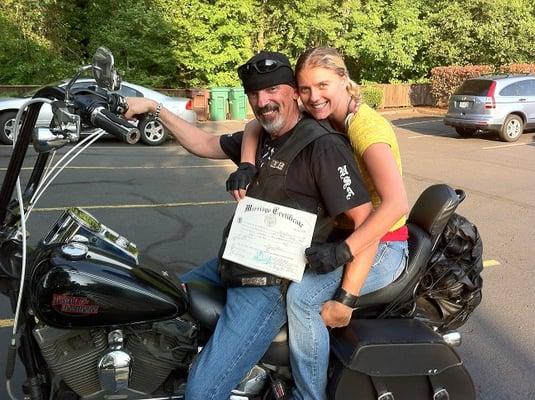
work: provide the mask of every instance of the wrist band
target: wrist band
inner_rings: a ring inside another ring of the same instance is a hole
[[[359,297],[351,294],[347,292],[341,287],[340,286],[337,290],[333,299],[334,300],[351,308],[355,309],[358,305],[358,301]]]
[[[159,119],[159,117],[161,110],[163,106],[162,102],[161,104],[160,102],[156,108],[154,115],[155,120],[156,119]]]

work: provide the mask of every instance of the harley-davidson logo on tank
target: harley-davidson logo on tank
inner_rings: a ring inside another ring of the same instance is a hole
[[[58,294],[53,294],[52,304],[51,304],[53,308],[61,312],[71,314],[80,314],[84,315],[97,314],[99,310],[99,305],[91,304],[88,298],[83,297],[73,296]]]

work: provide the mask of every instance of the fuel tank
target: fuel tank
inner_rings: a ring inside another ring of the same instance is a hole
[[[35,253],[30,283],[32,308],[39,319],[49,325],[60,328],[106,327],[171,319],[186,312],[188,307],[187,298],[177,278],[165,278],[166,272],[151,270],[88,244],[73,242],[61,244],[41,245]]]

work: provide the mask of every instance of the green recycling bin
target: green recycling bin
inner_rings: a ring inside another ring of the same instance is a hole
[[[246,96],[244,92],[244,87],[239,87],[237,88],[231,88],[229,92],[229,103],[230,109],[231,119],[236,120],[244,120],[246,117],[247,108],[246,107]]]
[[[217,88],[212,88],[209,103],[210,115],[210,119],[214,121],[220,121],[225,120],[228,112],[228,100],[229,88],[225,87],[221,87]]]

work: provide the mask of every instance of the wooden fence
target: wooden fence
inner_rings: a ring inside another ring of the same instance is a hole
[[[383,100],[379,108],[394,108],[403,107],[426,106],[434,106],[436,103],[431,94],[431,84],[377,84],[376,86],[380,87],[383,92]]]

